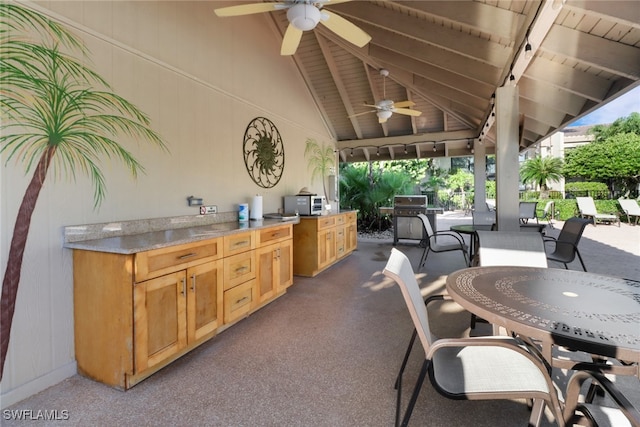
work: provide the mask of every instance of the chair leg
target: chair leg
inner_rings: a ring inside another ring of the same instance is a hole
[[[585,272],[587,271],[585,265],[581,256],[579,252],[579,250],[578,252],[576,248],[576,253],[581,264],[583,269]]]
[[[529,421],[528,426],[539,426],[541,421],[545,405],[545,401],[542,399],[534,399],[533,406],[531,411],[531,415]]]
[[[417,335],[417,330],[414,328],[410,341],[405,353],[395,384],[395,388],[398,389],[401,382],[401,378],[404,371],[410,355],[413,346]]]
[[[401,423],[400,425],[403,427],[407,426],[412,413],[419,394],[426,376],[429,364],[429,359],[424,361],[418,378],[408,405]],[[401,404],[400,397],[401,397],[399,388],[397,397],[396,414],[396,423],[398,419]]]
[[[427,257],[430,250],[430,247],[427,245],[424,250],[421,259],[419,266],[419,268],[423,267],[426,262]]]

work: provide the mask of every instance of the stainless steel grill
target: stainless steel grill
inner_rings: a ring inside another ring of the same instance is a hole
[[[401,195],[394,197],[393,218],[393,225],[394,235],[393,246],[397,244],[399,239],[417,240],[422,241],[424,237],[422,222],[416,217],[420,213],[426,214],[429,219],[434,230],[437,230],[436,221],[436,213],[442,213],[442,208],[428,208],[427,195]]]

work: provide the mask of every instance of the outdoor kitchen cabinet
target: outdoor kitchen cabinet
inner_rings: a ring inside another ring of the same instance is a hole
[[[184,244],[132,254],[121,254],[80,250],[74,250],[74,293],[75,347],[78,370],[86,376],[115,387],[127,389],[213,336],[222,324],[222,291],[223,267],[222,237],[198,242]]]
[[[79,374],[120,389],[128,389],[284,293],[292,283],[293,255],[292,242],[293,224],[274,224],[247,231],[233,232],[208,239],[127,253],[97,250],[99,243],[88,245],[91,249],[73,248],[74,281],[74,325],[76,358]]]
[[[283,293],[293,282],[293,247],[292,240],[293,230],[291,224],[285,226],[273,228],[259,234],[260,242],[256,250],[257,268],[257,282],[256,291],[258,304],[263,304]]]
[[[299,223],[294,226],[293,242],[295,255],[293,264],[294,268],[293,273],[297,275],[312,277],[329,267],[339,260],[351,253],[356,248],[357,230],[355,223],[355,211],[323,216],[302,217]]]

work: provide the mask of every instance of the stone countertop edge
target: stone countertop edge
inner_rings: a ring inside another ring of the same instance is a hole
[[[285,221],[277,219],[252,220],[245,222],[234,221],[213,223],[211,224],[154,231],[143,232],[84,240],[70,241],[65,241],[63,247],[73,249],[122,254],[131,254],[182,244],[189,243],[226,236],[251,230],[256,230],[281,225],[296,224],[300,221],[297,218]]]

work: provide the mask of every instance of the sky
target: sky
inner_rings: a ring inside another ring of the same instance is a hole
[[[640,112],[640,86],[630,91],[591,113],[569,124],[569,126],[577,126],[601,124],[608,124],[613,123],[616,119],[629,116],[633,112]]]

